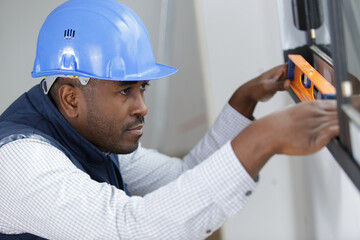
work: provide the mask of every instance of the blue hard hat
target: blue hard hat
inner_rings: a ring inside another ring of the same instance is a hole
[[[130,81],[149,80],[166,77],[177,72],[176,68],[156,63],[148,33],[140,18],[130,9],[124,5],[114,0],[69,0],[52,11],[43,24],[38,37],[36,56],[33,69],[32,77],[36,77],[60,75],[70,75],[82,77],[110,80]]]

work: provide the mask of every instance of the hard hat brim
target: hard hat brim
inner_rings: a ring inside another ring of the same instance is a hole
[[[127,75],[124,77],[113,76],[105,77],[101,76],[97,76],[90,74],[78,71],[70,70],[55,70],[41,71],[40,73],[32,72],[32,74],[31,74],[33,78],[37,78],[46,76],[57,75],[77,76],[81,77],[94,78],[103,80],[122,81],[134,81],[153,80],[158,79],[165,78],[177,72],[178,70],[177,68],[157,63],[154,65],[156,66],[152,71],[146,72],[141,74]]]
[[[141,76],[132,78],[131,76],[127,77],[128,78],[123,81],[129,81],[148,80],[153,80],[158,79],[165,78],[174,74],[178,71],[178,69],[174,67],[169,66],[157,63],[155,65],[158,67],[159,71],[153,72],[147,73],[149,74],[144,74]]]

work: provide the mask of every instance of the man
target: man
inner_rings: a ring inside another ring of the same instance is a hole
[[[70,0],[54,10],[45,21],[39,34],[33,77],[44,77],[43,81],[16,100],[0,117],[0,239],[204,239],[221,226],[225,221],[243,208],[255,187],[259,171],[273,154],[287,154],[296,155],[313,153],[323,147],[330,139],[338,134],[335,102],[323,101],[302,104],[251,122],[253,111],[258,101],[271,97],[275,92],[289,88],[289,81],[285,79],[286,65],[276,67],[240,87],[233,95],[210,130],[191,152],[182,159],[172,158],[142,147],[139,143],[147,110],[144,100],[144,92],[150,80],[164,77],[175,73],[176,69],[155,63],[148,35],[140,19],[128,8],[113,0]]]

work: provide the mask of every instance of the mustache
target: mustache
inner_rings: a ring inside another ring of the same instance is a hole
[[[126,123],[125,129],[128,129],[132,127],[136,126],[140,124],[144,124],[145,122],[144,116],[136,116],[136,119],[134,120],[135,121],[127,124]]]

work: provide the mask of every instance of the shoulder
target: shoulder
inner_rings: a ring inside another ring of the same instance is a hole
[[[0,166],[4,169],[11,169],[16,168],[17,170],[29,168],[33,169],[36,167],[39,169],[43,168],[47,168],[51,169],[56,167],[56,165],[60,164],[62,165],[71,163],[70,159],[66,155],[66,154],[50,143],[51,142],[39,135],[34,134],[30,137],[16,139],[8,142],[4,144],[0,147]]]

